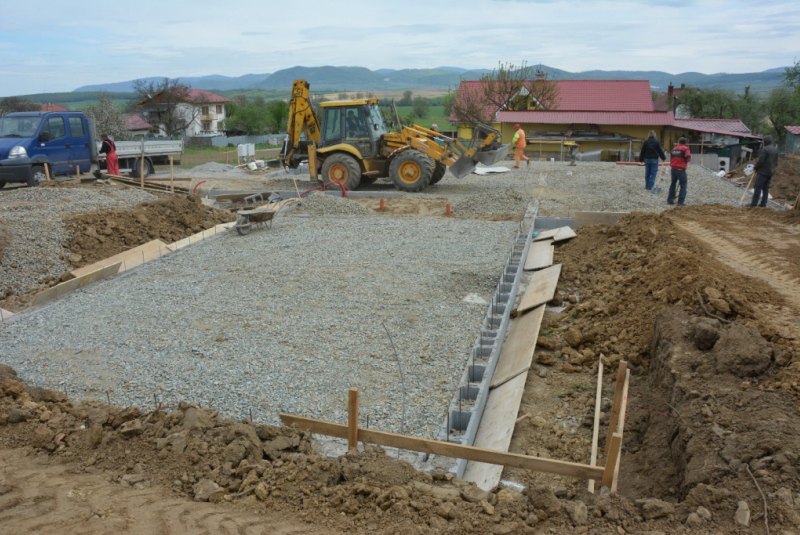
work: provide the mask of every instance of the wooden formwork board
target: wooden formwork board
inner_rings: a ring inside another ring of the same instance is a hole
[[[522,314],[529,310],[533,309],[550,301],[554,298],[556,289],[562,266],[561,264],[557,264],[534,272],[516,310],[516,314]]]
[[[11,312],[4,309],[0,308],[0,321],[3,321],[11,318],[11,317],[15,314]]]
[[[33,305],[38,306],[46,303],[63,296],[84,286],[91,282],[105,278],[115,274],[121,269],[122,263],[117,262],[81,276],[54,286],[35,295]]]
[[[604,469],[576,463],[546,459],[501,451],[495,451],[482,448],[397,434],[357,427],[357,439],[361,442],[433,454],[454,458],[460,458],[475,462],[490,463],[547,473],[586,479],[600,480]],[[349,430],[347,425],[340,424],[287,414],[279,414],[282,424],[289,426],[296,425],[301,429],[338,438],[347,439]]]
[[[571,239],[577,236],[574,230],[568,226],[564,226],[558,228],[545,230],[538,233],[532,240],[534,242],[551,239],[556,243]]]
[[[96,271],[110,265],[121,263],[120,272],[160,257],[169,253],[172,249],[166,244],[159,240],[153,240],[142,245],[70,272],[74,277],[79,278],[85,275]]]
[[[524,270],[528,271],[540,269],[551,266],[553,262],[554,251],[554,247],[552,239],[549,239],[531,243],[526,260],[525,258]]]
[[[510,327],[494,372],[490,388],[495,388],[524,372],[530,368],[545,308],[543,305],[528,313],[516,318],[511,321]]]
[[[211,228],[169,244],[174,250],[179,249],[206,239],[212,236],[225,232],[231,228],[234,223],[225,223],[223,224],[219,224]]]

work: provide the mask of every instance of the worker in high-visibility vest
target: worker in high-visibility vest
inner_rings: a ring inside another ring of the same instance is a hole
[[[520,159],[524,159],[529,166],[531,161],[525,156],[524,151],[526,144],[525,134],[519,124],[515,124],[514,127],[516,131],[512,139],[512,143],[515,147],[515,168],[520,168]]]

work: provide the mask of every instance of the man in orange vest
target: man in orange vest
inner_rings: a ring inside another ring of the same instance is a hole
[[[524,150],[526,146],[526,140],[524,131],[521,128],[519,124],[515,124],[514,127],[516,131],[514,136],[512,139],[512,143],[515,147],[515,168],[520,168],[520,159],[524,159],[529,166],[530,162],[529,158],[524,155]]]

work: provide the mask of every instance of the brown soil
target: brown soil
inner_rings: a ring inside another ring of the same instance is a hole
[[[0,261],[2,261],[3,256],[5,249],[10,242],[11,238],[10,234],[7,230],[2,222],[0,222]]]
[[[800,156],[792,154],[780,155],[775,175],[772,180],[770,192],[775,199],[789,203],[794,203],[800,193]]]
[[[100,211],[72,216],[65,221],[73,237],[65,246],[72,253],[67,259],[74,269],[109,257],[147,242],[158,239],[166,243],[171,243],[219,224],[235,220],[235,215],[229,212],[212,209],[202,205],[199,198],[191,196],[166,196],[156,201],[142,203],[131,210]]]
[[[741,500],[750,506],[750,533],[766,533],[761,489],[767,502],[769,526],[773,533],[791,533],[800,523],[794,503],[800,504],[800,320],[800,213],[701,206],[653,214],[630,214],[618,224],[579,228],[578,237],[556,250],[556,261],[563,264],[556,305],[565,305],[564,311],[546,313],[536,355],[536,370],[529,375],[520,413],[531,415],[517,425],[510,451],[584,463],[588,462],[598,358],[606,364],[601,421],[607,424],[617,362],[627,360],[632,370],[618,495],[589,495],[582,481],[507,468],[503,478],[526,486],[522,495],[501,486],[485,493],[444,473],[424,474],[372,447],[333,460],[315,453],[308,434],[296,430],[222,419],[215,411],[186,405],[148,413],[96,403],[69,403],[61,393],[24,386],[11,370],[0,365],[0,508],[4,524],[20,532],[55,532],[67,525],[82,533],[195,532],[284,533],[639,533],[729,533],[744,529],[733,522]],[[184,198],[115,216],[95,214],[76,226],[86,242],[90,227],[103,238],[141,234],[139,243],[116,242],[123,249],[166,235],[148,234],[166,211],[182,214]],[[410,215],[437,215],[439,199],[424,203],[395,203],[392,210]],[[90,256],[104,241],[80,250]],[[602,464],[605,430],[602,426],[600,446]]]

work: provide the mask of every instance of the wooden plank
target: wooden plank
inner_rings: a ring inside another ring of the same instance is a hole
[[[618,480],[621,458],[621,450],[622,442],[624,439],[624,425],[626,417],[628,393],[628,389],[630,380],[630,371],[629,368],[626,372],[626,376],[623,390],[623,394],[617,433],[621,436],[620,445],[620,451],[617,457],[612,480],[611,490],[612,494],[617,492]]]
[[[105,267],[120,262],[123,264],[119,271],[124,271],[133,267],[167,254],[170,250],[165,243],[159,240],[153,240],[144,244],[94,263],[72,271],[70,273],[77,278]]]
[[[533,274],[516,310],[517,315],[525,313],[527,311],[551,301],[555,295],[556,289],[562,266],[561,264],[557,264],[537,271]]]
[[[573,229],[567,226],[559,228],[556,234],[553,239],[555,243],[557,243],[575,238],[577,235]]]
[[[603,470],[603,474],[601,482],[601,487],[606,487],[610,489],[613,482],[613,474],[616,467],[617,459],[621,451],[622,437],[617,433],[613,433],[609,445],[610,453],[607,457],[606,464]]]
[[[545,240],[531,243],[525,262],[524,267],[526,271],[541,269],[552,265],[553,261],[554,248],[552,240]]]
[[[11,317],[15,314],[11,312],[2,308],[0,308],[0,321],[3,321],[11,318]]]
[[[560,229],[556,228],[554,229],[549,229],[538,232],[536,236],[532,238],[532,241],[535,242],[544,240],[549,239],[553,239],[556,234],[557,234]]]
[[[607,457],[609,454],[609,450],[613,433],[617,431],[618,420],[621,407],[623,389],[627,368],[627,361],[620,361],[619,364],[616,384],[609,424],[605,452]]]
[[[494,372],[490,388],[495,388],[512,379],[530,368],[545,308],[543,305],[528,314],[513,319],[510,323],[510,327]]]
[[[476,447],[499,451],[507,451],[511,441],[528,373],[526,372],[490,391],[484,412],[474,443]],[[473,482],[482,489],[487,490],[492,488],[499,483],[504,467],[483,462],[468,462],[462,479]]]
[[[350,388],[348,395],[348,450],[357,449],[358,445],[358,403],[359,393],[358,388]]]
[[[34,298],[33,305],[38,306],[59,298],[92,282],[98,280],[105,278],[117,273],[121,267],[121,262],[116,263],[85,274],[81,276],[54,286],[36,294]]]
[[[358,428],[358,441],[455,458],[461,458],[477,462],[492,463],[540,472],[586,479],[600,480],[604,472],[603,467],[591,467],[587,465],[541,458],[445,442],[402,435],[369,429]],[[348,430],[346,425],[286,414],[279,414],[280,418],[284,425],[290,426],[296,424],[301,429],[305,429],[315,433],[346,439]]]
[[[598,448],[600,417],[601,412],[602,390],[603,368],[604,366],[602,360],[599,360],[598,369],[598,376],[596,390],[595,408],[590,458],[590,465],[592,466],[596,465]],[[595,480],[590,480],[588,486],[588,491],[593,494],[595,490]]]

